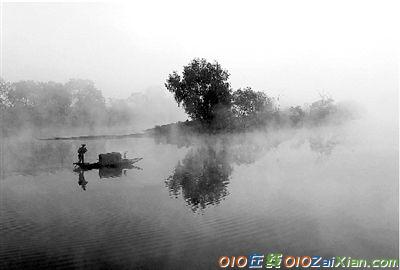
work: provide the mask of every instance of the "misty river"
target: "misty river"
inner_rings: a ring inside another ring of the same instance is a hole
[[[219,256],[236,256],[257,253],[281,253],[288,255],[348,256],[362,258],[396,258],[399,252],[398,241],[399,196],[398,191],[398,146],[395,128],[377,127],[358,120],[344,125],[250,133],[235,135],[200,137],[181,141],[172,135],[167,138],[137,138],[86,140],[43,140],[9,138],[4,141],[1,174],[1,209],[0,254],[1,268],[12,267],[23,269],[31,268],[156,269],[217,269]],[[142,158],[133,169],[105,169],[74,172],[72,163],[77,161],[77,150],[81,143],[86,143],[88,150],[84,160],[95,162],[98,154],[115,151]]]

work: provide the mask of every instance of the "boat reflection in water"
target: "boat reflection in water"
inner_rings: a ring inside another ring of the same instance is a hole
[[[79,168],[79,167],[74,169],[74,172],[78,173],[78,185],[84,190],[86,190],[86,186],[88,182],[85,178],[84,173],[85,171],[94,170],[98,170],[100,179],[115,178],[122,177],[127,175],[127,171],[131,169],[142,170],[142,168],[132,165],[128,165],[130,166],[107,167],[91,168],[85,169]]]
[[[112,178],[121,177],[122,175],[126,175],[128,170],[133,169],[142,170],[142,168],[132,165],[128,167],[105,167],[99,168],[99,177],[102,178]]]

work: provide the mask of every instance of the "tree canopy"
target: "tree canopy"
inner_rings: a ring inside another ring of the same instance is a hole
[[[232,92],[229,81],[229,72],[223,69],[218,62],[211,63],[204,59],[200,59],[196,58],[189,63],[183,70],[182,77],[176,71],[170,74],[165,85],[168,90],[173,93],[178,105],[182,105],[187,114],[194,120],[199,120],[202,122],[210,123],[216,118],[218,114],[230,109],[231,106]]]
[[[196,120],[206,124],[212,129],[241,128],[245,128],[262,124],[271,119],[275,107],[273,99],[268,97],[265,93],[253,90],[249,87],[232,91],[229,81],[229,73],[221,67],[217,61],[211,63],[204,59],[195,58],[186,66],[184,66],[182,75],[179,75],[176,71],[170,74],[165,85],[168,90],[173,93],[178,105],[182,105],[186,112],[192,120]]]
[[[250,86],[243,89],[239,89],[233,93],[233,111],[236,116],[253,116],[258,113],[263,111],[267,108],[272,108],[272,99],[268,97],[265,93],[257,91],[257,92],[252,90]]]
[[[73,127],[86,127],[89,129],[111,122],[106,120],[111,118],[104,98],[100,90],[97,89],[91,80],[71,79],[65,84],[53,82],[20,81],[13,83],[6,82],[0,78],[0,104],[2,111],[1,124],[1,130],[5,135],[12,134],[20,130],[24,127],[38,129],[66,126]]]

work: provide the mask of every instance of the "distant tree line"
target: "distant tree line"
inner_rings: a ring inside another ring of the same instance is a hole
[[[9,136],[27,128],[34,130],[56,129],[62,127],[70,130],[84,128],[87,132],[99,127],[114,128],[121,125],[128,126],[135,119],[137,123],[148,121],[151,125],[164,122],[169,119],[160,120],[175,109],[174,104],[167,104],[169,100],[162,99],[157,100],[159,95],[152,94],[149,98],[142,98],[136,94],[131,96],[137,103],[124,99],[106,101],[101,92],[91,80],[72,79],[65,83],[50,82],[20,81],[12,83],[0,79],[0,107],[1,111],[0,120],[2,135]],[[241,131],[270,126],[290,126],[299,127],[305,125],[318,125],[332,119],[343,117],[344,113],[331,98],[322,96],[319,100],[307,106],[297,106],[281,109],[276,99],[260,91],[256,91],[249,87],[233,90],[229,82],[229,72],[223,69],[218,62],[211,63],[204,59],[195,58],[184,68],[181,75],[176,72],[170,74],[165,84],[166,88],[173,94],[176,101],[186,112],[192,121],[181,122],[176,125],[199,132]],[[161,133],[174,125],[159,126],[154,130]],[[165,108],[154,113],[154,119],[148,116],[161,105]]]
[[[97,89],[92,81],[79,79],[71,79],[67,83],[24,81],[12,83],[0,80],[1,128],[4,136],[15,134],[25,128],[31,128],[35,130],[46,128],[68,127],[75,128],[85,127],[89,130],[99,126],[112,126],[128,122],[131,116],[124,104],[113,102],[106,103],[101,91]]]
[[[176,71],[169,75],[165,85],[168,90],[174,94],[175,99],[179,106],[182,106],[193,122],[185,124],[188,126],[198,126],[202,129],[214,131],[223,130],[247,130],[260,127],[273,125],[278,126],[288,125],[297,127],[306,124],[317,125],[322,123],[327,120],[338,112],[338,108],[332,98],[321,96],[321,99],[308,106],[297,106],[284,109],[280,109],[275,99],[266,95],[264,92],[256,91],[249,87],[233,91],[228,80],[230,75],[228,71],[223,69],[218,62],[211,63],[204,59],[194,58],[186,67],[185,65],[181,76]]]

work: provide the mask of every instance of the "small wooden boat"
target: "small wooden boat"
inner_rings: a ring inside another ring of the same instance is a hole
[[[93,163],[74,163],[72,164],[83,170],[87,170],[105,168],[107,167],[112,168],[130,168],[134,167],[133,164],[143,159],[144,158],[140,158],[128,159],[125,158],[120,160],[113,163],[111,163],[103,164],[99,162]]]

